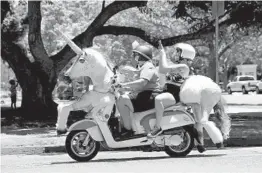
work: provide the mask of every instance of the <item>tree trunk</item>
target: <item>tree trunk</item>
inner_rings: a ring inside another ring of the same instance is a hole
[[[54,88],[55,84],[48,81],[52,81],[56,80],[56,76],[47,77],[43,73],[38,67],[37,63],[31,63],[28,59],[22,46],[19,46],[18,43],[15,44],[11,42],[7,42],[2,39],[2,44],[1,57],[7,62],[14,72],[19,84],[22,89],[22,104],[21,106],[23,111],[21,116],[27,119],[33,119],[37,120],[55,118],[57,117],[56,104],[52,99],[52,92]]]
[[[208,69],[208,75],[212,80],[216,81],[216,65],[215,52],[215,48],[212,40],[213,36],[209,41],[208,39],[208,43],[210,51],[210,57]]]
[[[35,80],[30,80],[35,82],[31,83],[24,83],[22,87],[22,101],[21,106],[23,113],[23,117],[27,119],[34,120],[39,120],[56,119],[57,115],[57,104],[53,101],[52,96],[52,91],[48,89],[45,85],[41,85],[38,81],[39,81],[39,79]],[[34,90],[31,89],[35,88],[34,89]]]

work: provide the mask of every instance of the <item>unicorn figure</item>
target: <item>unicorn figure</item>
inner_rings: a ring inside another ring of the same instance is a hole
[[[68,44],[77,55],[79,62],[84,64],[88,64],[88,66],[81,66],[86,69],[77,69],[77,73],[71,69],[77,61],[66,71],[71,73],[69,74],[65,72],[65,76],[69,76],[72,78],[76,78],[80,76],[88,76],[92,79],[93,85],[93,91],[85,92],[80,99],[72,102],[66,103],[62,103],[58,105],[58,116],[56,125],[57,133],[62,134],[67,132],[67,121],[70,111],[77,110],[83,110],[89,107],[94,107],[98,104],[102,104],[108,102],[115,98],[104,98],[103,93],[107,93],[111,88],[111,80],[114,75],[107,62],[104,58],[104,55],[98,51],[95,47],[87,48],[82,50],[74,43],[67,37],[64,34],[60,33],[63,37],[68,43]],[[89,58],[83,58],[87,56]],[[74,75],[77,74],[77,76]]]

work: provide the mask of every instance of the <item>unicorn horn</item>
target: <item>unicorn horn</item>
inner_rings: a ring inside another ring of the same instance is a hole
[[[74,52],[78,55],[83,53],[82,49],[80,48],[71,40],[59,30],[58,31],[62,37],[66,40],[68,44]]]

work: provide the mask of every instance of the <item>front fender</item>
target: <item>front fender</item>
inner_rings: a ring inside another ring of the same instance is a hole
[[[96,141],[104,141],[104,138],[100,129],[97,124],[93,121],[92,120],[88,120],[84,119],[84,120],[79,121],[71,125],[69,129],[68,130],[69,132],[79,130],[87,130],[91,137]]]

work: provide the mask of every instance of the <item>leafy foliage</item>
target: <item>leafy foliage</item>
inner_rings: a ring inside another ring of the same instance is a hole
[[[10,7],[10,12],[8,13],[7,14],[3,21],[2,26],[2,36],[1,36],[3,40],[12,42],[16,42],[20,40],[25,34],[25,27],[23,24],[23,19],[18,12],[14,12],[14,7]]]
[[[230,19],[228,24],[236,24],[240,26],[238,27],[247,27],[255,24],[255,25],[259,24],[261,27],[262,17],[262,3],[258,1],[225,1],[225,14],[228,14]],[[174,11],[175,11],[173,16],[177,18],[181,18],[185,20],[189,23],[195,22],[199,23],[201,22],[208,21],[205,19],[209,18],[209,20],[211,20],[212,14],[212,1],[182,1],[178,4],[174,5]]]

